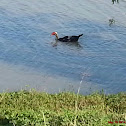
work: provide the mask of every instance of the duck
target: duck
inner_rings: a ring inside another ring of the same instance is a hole
[[[84,34],[81,34],[77,36],[65,36],[61,38],[58,37],[58,33],[56,32],[52,32],[51,36],[52,35],[55,35],[56,37],[57,42],[58,41],[65,42],[78,42],[78,39]]]

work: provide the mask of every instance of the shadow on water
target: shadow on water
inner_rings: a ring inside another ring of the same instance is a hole
[[[59,43],[65,46],[66,45],[70,47],[74,47],[78,49],[82,49],[83,48],[79,42],[61,42],[56,40],[56,41],[51,43],[53,47],[54,47],[58,46],[58,42]]]
[[[73,42],[69,43],[67,43],[65,44],[71,47],[74,47],[78,49],[82,49],[83,48],[79,42]]]

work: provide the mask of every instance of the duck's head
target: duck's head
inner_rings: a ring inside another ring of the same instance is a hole
[[[51,36],[52,35],[57,35],[57,32],[52,32]]]

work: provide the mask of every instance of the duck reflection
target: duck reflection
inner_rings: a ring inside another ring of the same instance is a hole
[[[82,47],[79,42],[67,42],[63,43],[58,41],[57,39],[53,44],[52,42],[52,46],[55,47],[59,44],[57,43],[62,43],[63,45],[67,45],[73,47],[82,48]]]

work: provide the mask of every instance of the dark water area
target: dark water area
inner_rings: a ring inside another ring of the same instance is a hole
[[[72,1],[57,2],[54,0],[53,2],[40,0],[33,1],[22,1],[16,0],[15,2],[11,0],[1,1],[0,8],[0,60],[2,63],[14,65],[15,68],[19,66],[27,67],[27,71],[32,69],[35,72],[56,78],[58,77],[62,77],[67,79],[76,85],[77,82],[79,84],[83,77],[83,83],[89,84],[89,89],[98,85],[99,89],[104,89],[106,93],[116,93],[122,91],[126,91],[126,24],[126,16],[125,11],[126,3],[122,1],[123,2],[117,5],[112,5],[111,1],[107,0],[105,3],[99,0],[97,2],[89,1],[84,1],[80,0],[71,6]],[[82,33],[84,34],[79,40],[79,44],[75,43],[61,43],[60,41],[56,47],[51,46],[55,43],[55,38],[50,34],[55,31],[58,31],[59,36],[70,35],[77,35]],[[108,20],[114,18],[116,22],[110,28]],[[85,93],[85,89],[80,92]],[[16,88],[16,84],[14,84],[15,90]],[[2,78],[0,78],[1,82],[2,84]],[[61,85],[62,84],[62,80],[60,80]],[[62,85],[62,90],[64,87]]]

